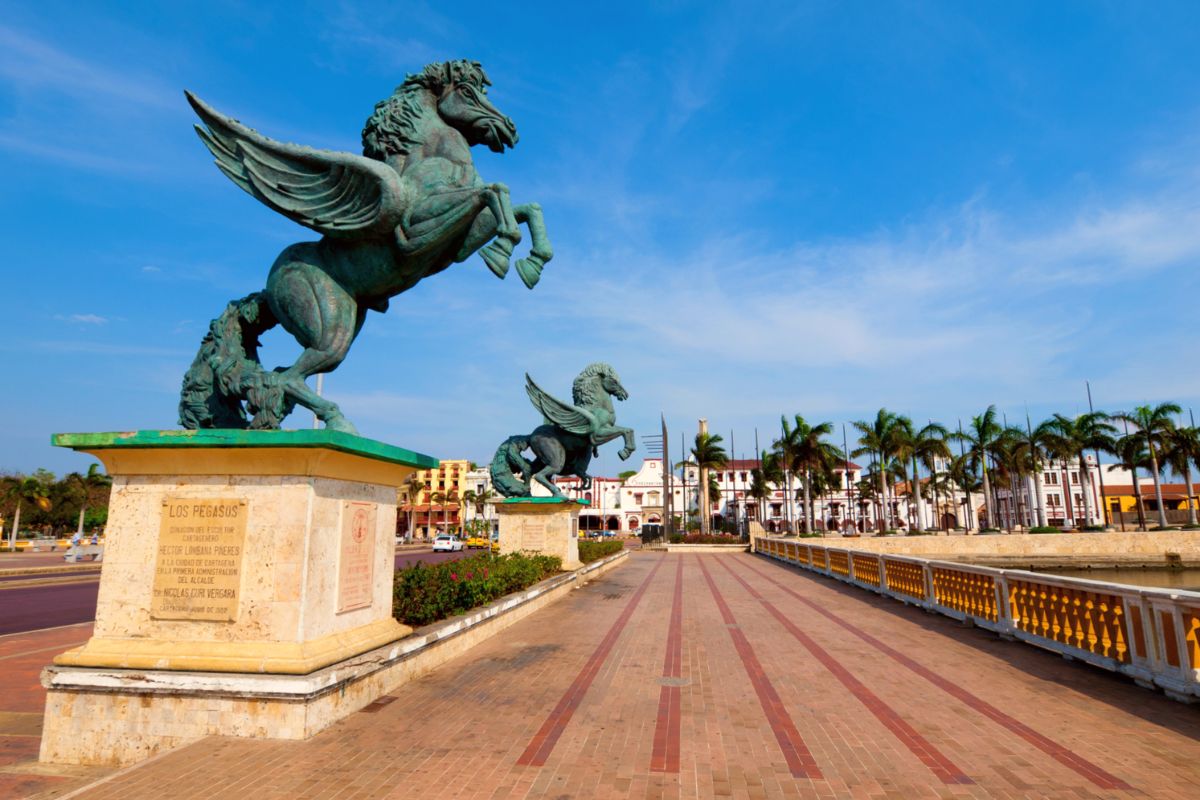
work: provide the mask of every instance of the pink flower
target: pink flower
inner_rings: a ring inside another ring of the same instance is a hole
[[[451,572],[450,576],[452,581],[457,581],[458,579],[457,573],[453,572]]]
[[[473,578],[473,573],[467,573],[466,575],[466,579],[468,580],[472,580]]]

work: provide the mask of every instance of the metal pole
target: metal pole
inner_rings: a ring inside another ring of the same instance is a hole
[[[965,505],[966,524],[965,529],[968,532],[973,523],[973,517],[971,505],[971,493],[969,487],[969,475],[966,471],[967,465],[965,461],[965,447],[962,437],[961,417],[958,421],[958,429],[960,436],[959,440],[960,446],[960,457],[963,462]]]
[[[1103,506],[1103,516],[1105,527],[1111,527],[1107,497],[1106,498],[1103,471],[1100,462],[1100,454],[1097,446],[1094,450],[1097,467],[1097,471],[1099,475],[1101,502]],[[1094,413],[1092,398],[1089,381],[1085,381],[1087,391],[1089,406],[1089,413]]]
[[[733,499],[733,508],[735,532],[738,537],[741,538],[741,527],[738,518],[737,485],[736,454],[736,450],[734,442],[734,432],[731,427],[730,436],[730,459],[734,465],[731,469],[731,476]]]
[[[673,530],[673,493],[671,463],[669,455],[669,437],[664,414],[660,413],[662,437],[663,473],[663,501],[664,507],[663,524],[664,538],[667,542]]]
[[[853,485],[851,472],[849,466],[849,458],[848,441],[845,423],[842,424],[843,434],[843,472],[846,484],[847,498],[847,510],[846,519],[853,527],[856,534],[858,531],[854,502]]]

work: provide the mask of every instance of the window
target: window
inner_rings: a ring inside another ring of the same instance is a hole
[[[643,493],[634,493],[634,501],[637,505],[641,505],[643,501]]]
[[[1055,472],[1050,472],[1045,474],[1045,484],[1057,486],[1059,482],[1059,475]]]
[[[1078,472],[1070,472],[1070,478],[1072,485],[1079,485],[1079,476]]]
[[[747,473],[743,471],[739,473],[739,481],[743,483],[747,482]]]
[[[1074,494],[1074,500],[1075,504],[1081,506],[1083,498],[1081,494]]]
[[[1059,495],[1055,494],[1048,494],[1046,498],[1048,506],[1056,506],[1060,505],[1060,499]]]

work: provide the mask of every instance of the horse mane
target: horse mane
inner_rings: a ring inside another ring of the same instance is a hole
[[[594,380],[599,376],[613,373],[612,366],[602,362],[597,362],[588,366],[578,375],[574,381],[572,389],[573,404],[577,406],[588,406],[597,405],[600,401],[599,393],[605,391],[600,381]]]
[[[420,101],[420,95],[425,91],[438,98],[449,85],[468,83],[480,90],[491,83],[478,61],[456,60],[427,64],[420,73],[407,75],[403,83],[395,89],[392,95],[376,104],[362,131],[363,154],[369,158],[384,160],[391,155],[407,155],[412,147],[420,143],[416,123],[426,112]]]

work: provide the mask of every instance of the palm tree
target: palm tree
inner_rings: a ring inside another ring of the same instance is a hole
[[[1135,433],[1120,437],[1115,444],[1114,453],[1118,459],[1118,464],[1113,466],[1110,470],[1117,467],[1124,468],[1130,472],[1139,520],[1139,529],[1146,530],[1146,524],[1143,499],[1141,494],[1138,473],[1138,468],[1151,470],[1151,461],[1143,437]]]
[[[972,456],[975,463],[980,467],[982,478],[982,490],[985,496],[985,506],[989,527],[997,527],[997,519],[989,474],[987,459],[993,443],[999,436],[1002,430],[997,418],[996,405],[990,405],[983,414],[972,417],[970,425],[967,431],[960,430],[951,434],[951,438],[960,439],[967,447],[967,453]]]
[[[23,502],[29,502],[44,511],[50,511],[52,503],[48,496],[48,491],[43,482],[34,477],[17,476],[6,479],[3,491],[3,500],[15,499],[15,508],[13,522],[10,534],[10,549],[15,549],[15,543],[20,521],[21,507]]]
[[[752,471],[752,477],[751,496],[760,501],[760,521],[765,521],[767,515],[765,501],[771,497],[775,488],[784,482],[783,471],[779,464],[779,459],[776,453],[763,450],[760,454],[760,466]]]
[[[963,522],[963,527],[968,530],[978,521],[974,519],[973,492],[981,487],[982,483],[976,479],[975,469],[977,462],[975,456],[968,452],[952,458],[948,476],[960,487],[964,494],[965,510]]]
[[[457,508],[460,504],[460,500],[456,490],[451,489],[446,491],[443,508],[443,521],[447,532],[450,532],[449,517],[449,511],[452,507]]]
[[[720,443],[724,440],[719,434],[713,434],[698,432],[695,437],[694,444],[691,454],[695,461],[700,473],[699,477],[702,509],[700,514],[701,534],[708,534],[711,530],[711,508],[709,504],[709,483],[708,478],[709,470],[722,468],[726,465],[728,458],[726,453]]]
[[[433,511],[434,505],[443,507],[443,518],[445,514],[444,504],[447,502],[448,496],[446,492],[439,490],[429,493],[429,521],[434,530],[435,535],[438,532],[437,527],[433,520]]]
[[[1051,453],[1065,462],[1074,459],[1078,464],[1084,504],[1085,526],[1092,524],[1092,495],[1090,470],[1086,458],[1086,451],[1097,449],[1112,452],[1115,448],[1114,436],[1117,432],[1114,426],[1108,423],[1109,416],[1102,412],[1088,412],[1072,419],[1061,414],[1056,414],[1049,420],[1050,434],[1047,447]]]
[[[1037,506],[1037,524],[1041,527],[1047,527],[1047,519],[1044,498],[1044,490],[1042,476],[1055,432],[1053,420],[1044,420],[1035,427],[1030,424],[1027,415],[1027,427],[1022,433],[1022,439],[1019,452],[1024,468],[1032,479]]]
[[[424,487],[423,482],[419,477],[420,473],[414,473],[409,479],[406,485],[406,489],[408,501],[408,529],[410,537],[415,537],[415,517],[416,507],[419,501],[420,495]]]
[[[793,497],[791,486],[791,475],[798,473],[802,475],[803,482],[804,528],[805,533],[811,533],[814,526],[811,498],[811,476],[813,472],[831,469],[834,462],[845,458],[837,447],[822,440],[833,433],[833,424],[827,421],[812,426],[799,414],[794,414],[794,427],[790,426],[786,418],[781,416],[782,437],[774,443],[788,473],[788,497]],[[789,516],[791,506],[789,500]]]
[[[802,432],[800,424],[795,428],[791,427],[786,417],[781,415],[781,437],[773,442],[772,446],[779,460],[779,464],[784,473],[785,483],[785,495],[787,499],[786,512],[789,533],[795,533],[792,508],[794,494],[792,488],[792,477],[797,467],[798,453]],[[803,423],[801,416],[796,415],[798,422]]]
[[[1192,464],[1200,461],[1200,429],[1193,427],[1177,427],[1168,436],[1163,459],[1171,469],[1184,478],[1188,512],[1188,526],[1197,526],[1197,518],[1191,474]]]
[[[1153,407],[1145,405],[1135,407],[1132,411],[1117,414],[1112,417],[1136,425],[1146,442],[1150,457],[1160,529],[1168,526],[1161,489],[1160,474],[1161,469],[1158,457],[1175,425],[1172,416],[1181,413],[1182,409],[1178,404],[1167,402]]]
[[[859,447],[851,452],[851,457],[870,455],[878,457],[880,467],[878,471],[879,491],[881,502],[886,508],[888,494],[885,479],[886,465],[896,448],[897,430],[900,417],[882,407],[873,421],[853,421],[852,425],[859,435]],[[885,529],[887,520],[885,513],[880,515],[878,526],[880,533]]]
[[[87,507],[93,490],[102,487],[111,486],[112,480],[101,471],[98,464],[92,463],[85,474],[71,473],[67,478],[67,482],[81,495],[81,505],[79,513],[77,529],[77,536],[82,537],[84,529],[84,520]]]
[[[951,454],[945,440],[948,435],[947,430],[940,424],[931,421],[917,431],[909,418],[900,415],[895,432],[895,440],[898,458],[910,462],[912,466],[912,490],[909,496],[915,501],[916,519],[916,528],[921,529],[926,528],[924,505],[919,466],[924,465],[933,474],[939,459],[949,459]]]

